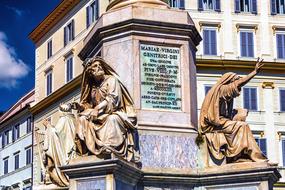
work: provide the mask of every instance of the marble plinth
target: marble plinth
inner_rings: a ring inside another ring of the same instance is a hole
[[[83,160],[77,159],[77,163],[73,163],[67,166],[61,167],[62,173],[63,172],[69,177],[70,183],[69,190],[87,190],[91,189],[102,190],[116,190],[120,189],[125,190],[134,190],[141,177],[142,173],[134,164],[127,163],[126,161],[118,159],[113,159],[98,161],[91,161],[92,159],[88,159],[84,158]]]

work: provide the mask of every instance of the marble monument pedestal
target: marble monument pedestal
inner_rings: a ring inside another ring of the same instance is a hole
[[[69,190],[89,190],[93,189],[98,190],[134,190],[138,183],[141,177],[142,173],[140,169],[139,169],[133,164],[120,159],[112,159],[97,161],[94,160],[94,156],[89,156],[90,158],[77,159],[75,164],[74,162],[66,166],[61,167],[61,171],[68,175],[70,181]]]

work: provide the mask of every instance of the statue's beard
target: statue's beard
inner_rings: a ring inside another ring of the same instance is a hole
[[[94,74],[94,78],[96,82],[97,81],[98,82],[103,80],[104,78],[104,74],[105,74],[103,70],[100,70]]]

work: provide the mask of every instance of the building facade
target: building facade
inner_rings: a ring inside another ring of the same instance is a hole
[[[235,107],[242,107],[250,110],[247,120],[262,150],[272,162],[278,162],[284,176],[283,168],[285,164],[285,77],[284,73],[285,47],[285,4],[284,0],[174,0],[169,0],[170,7],[188,10],[200,33],[204,40],[198,48],[196,56],[197,60],[197,77],[198,111],[207,92],[224,72],[235,72],[242,76],[254,69],[256,57],[263,57],[265,65],[262,72],[257,76],[245,87],[235,103]],[[85,38],[100,15],[104,13],[109,1],[91,0],[63,0],[39,25],[30,35],[36,46],[36,58],[35,105],[32,109],[36,128],[43,128],[42,120],[48,118],[54,125],[60,116],[58,104],[79,99],[80,74],[82,70],[81,62],[77,55],[82,48]],[[42,183],[38,154],[35,150],[34,157],[33,181],[35,185]],[[34,136],[34,149],[42,140]],[[283,186],[284,179],[276,186]]]
[[[32,90],[23,97],[6,112],[1,116],[0,121],[0,131],[1,135],[0,144],[0,185],[1,189],[9,189],[28,190],[32,190],[32,142],[32,138],[33,118],[29,110],[30,106],[34,100],[34,90]]]
[[[285,62],[285,22],[284,1],[274,0],[226,0],[222,1],[218,0],[185,0],[185,8],[190,14],[200,32],[203,39],[199,46],[196,54],[197,62],[197,80],[198,110],[200,110],[202,103],[207,92],[225,72],[234,72],[242,76],[244,76],[254,69],[255,63],[258,57],[263,58],[265,64],[261,73],[260,73],[243,88],[240,96],[236,99],[234,107],[249,109],[249,114],[247,120],[261,149],[271,162],[279,163],[280,171],[284,177],[285,151],[284,141],[285,121]],[[276,188],[284,185],[285,178],[282,178],[279,184],[276,184]]]

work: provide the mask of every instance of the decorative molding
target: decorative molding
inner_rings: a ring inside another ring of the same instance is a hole
[[[74,8],[80,1],[81,0],[63,0],[45,19],[29,34],[29,38],[35,43],[36,43],[53,27],[66,15],[70,12],[70,10]]]
[[[285,26],[274,25],[272,26],[273,34],[274,36],[276,33],[276,31],[285,31]]]
[[[68,51],[68,52],[63,55],[65,61],[69,56],[74,54],[75,50],[73,47],[72,49]]]
[[[255,34],[258,28],[258,25],[256,24],[248,24],[238,23],[236,24],[237,32],[239,32],[241,28],[244,29],[253,29],[255,32]]]
[[[235,70],[242,71],[250,71],[254,69],[255,67],[255,60],[250,61],[248,60],[235,60],[215,59],[205,59],[197,58],[196,63],[199,74],[199,70],[207,70],[211,69],[220,70],[237,71]],[[269,73],[284,74],[285,67],[285,63],[277,62],[265,62],[264,60],[264,65],[262,69],[261,73]]]
[[[274,83],[275,82],[270,82],[266,81],[262,83],[262,88],[269,89],[274,89],[275,88]]]
[[[201,32],[202,30],[202,28],[206,26],[215,27],[217,27],[219,32],[221,27],[221,22],[213,22],[205,21],[201,21],[199,22],[200,30]]]
[[[45,75],[52,70],[53,70],[54,66],[55,65],[51,65],[44,70]]]

